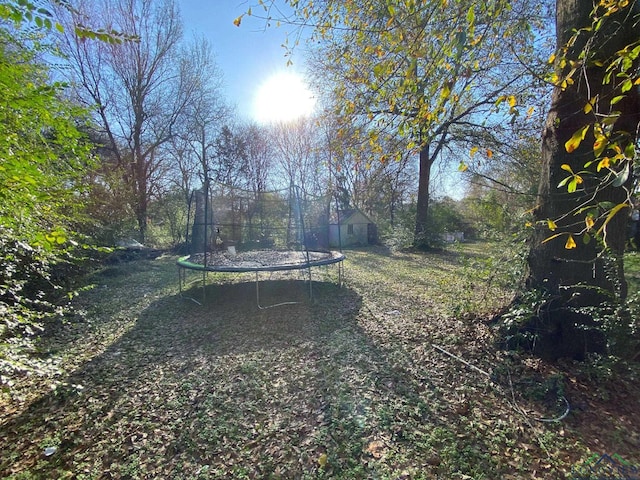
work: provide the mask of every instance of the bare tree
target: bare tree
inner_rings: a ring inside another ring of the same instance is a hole
[[[173,0],[103,0],[95,2],[80,1],[73,12],[65,11],[60,13],[67,16],[67,27],[61,39],[61,47],[69,60],[75,95],[85,104],[95,109],[95,118],[112,154],[113,164],[109,168],[119,170],[128,188],[129,201],[135,214],[140,237],[143,242],[147,231],[147,212],[150,201],[157,192],[167,172],[164,153],[161,149],[174,135],[176,125],[190,103],[202,80],[198,70],[201,66],[190,57],[181,54],[182,27],[178,10]],[[137,40],[120,43],[92,42],[74,35],[74,28],[78,26],[107,25],[111,28],[136,36]]]
[[[305,192],[316,195],[326,194],[328,171],[324,170],[318,156],[318,138],[313,118],[303,117],[295,121],[275,123],[271,128],[271,136],[273,140],[275,158],[280,184],[287,182],[295,184],[302,188]]]
[[[190,63],[189,71],[196,72],[196,80],[197,84],[189,101],[182,115],[182,120],[174,130],[175,134],[167,147],[167,153],[175,160],[173,182],[178,184],[186,197],[197,184],[205,182],[211,170],[216,140],[220,134],[223,123],[231,115],[231,111],[222,99],[220,92],[222,84],[222,73],[215,64],[210,45],[205,39],[199,39],[182,54],[184,61]]]
[[[247,182],[250,189],[255,192],[266,191],[273,167],[273,148],[271,140],[266,129],[254,123],[244,125],[240,128],[241,134],[245,139],[247,167]]]

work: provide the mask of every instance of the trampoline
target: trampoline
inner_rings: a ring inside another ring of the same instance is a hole
[[[329,248],[329,197],[315,197],[305,194],[298,188],[294,186],[279,191],[251,192],[227,186],[211,186],[206,182],[202,189],[195,191],[189,204],[189,218],[193,201],[195,205],[192,224],[187,227],[187,239],[191,231],[190,254],[179,258],[177,262],[181,295],[199,304],[206,300],[206,277],[209,272],[226,273],[253,273],[255,277],[257,307],[261,309],[300,303],[296,301],[282,301],[264,307],[260,301],[260,274],[300,270],[308,283],[309,299],[313,298],[312,281],[312,269],[333,265],[338,267],[338,285],[342,283],[344,253]],[[188,271],[202,272],[202,302],[183,294]]]

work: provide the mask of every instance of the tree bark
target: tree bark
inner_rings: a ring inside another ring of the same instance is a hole
[[[418,248],[429,248],[428,228],[429,206],[429,194],[431,166],[433,162],[430,153],[430,149],[428,143],[420,149],[419,158],[419,174],[417,202],[416,220],[414,238],[414,246]]]
[[[629,7],[607,19],[609,23],[594,36],[582,32],[575,43],[566,53],[567,69],[579,63],[581,53],[591,49],[602,62],[587,61],[572,83],[555,88],[542,137],[542,167],[538,205],[535,211],[536,226],[528,259],[529,270],[527,288],[546,293],[542,301],[536,305],[531,318],[521,325],[508,327],[510,338],[521,338],[538,355],[553,360],[561,357],[584,358],[587,352],[605,353],[607,349],[607,336],[598,322],[598,317],[615,314],[604,302],[618,302],[625,298],[627,289],[624,277],[623,262],[628,216],[624,207],[607,223],[604,239],[591,238],[585,245],[577,234],[575,248],[567,248],[567,238],[586,227],[585,212],[578,212],[582,206],[608,202],[616,206],[628,201],[631,180],[618,187],[601,182],[605,174],[581,173],[583,180],[576,192],[568,193],[566,185],[558,189],[558,184],[570,174],[561,165],[570,165],[572,172],[595,171],[595,161],[588,170],[585,164],[595,159],[593,125],[597,119],[594,112],[609,114],[614,110],[622,112],[612,130],[627,133],[626,142],[636,143],[640,118],[640,99],[637,87],[626,93],[625,98],[612,108],[610,100],[621,93],[616,80],[608,84],[604,81],[607,65],[623,47],[637,41],[640,35],[627,14],[637,13],[640,2],[636,0]],[[592,3],[584,0],[556,0],[557,43],[559,49],[565,46],[576,30],[592,26]],[[577,132],[590,125],[588,133],[577,149],[568,154],[565,144]],[[528,332],[535,340],[527,340],[514,334]],[[602,216],[589,234],[603,226]],[[548,226],[549,219],[558,226],[553,232]],[[594,102],[592,111],[584,108],[589,101]],[[580,307],[597,307],[588,311]],[[558,72],[562,79],[566,72]]]
[[[586,245],[579,241],[577,248],[565,249],[568,233],[579,231],[584,223],[584,216],[570,214],[574,209],[585,202],[590,195],[595,195],[595,202],[612,202],[618,205],[627,199],[627,192],[621,187],[602,187],[597,177],[584,176],[583,192],[568,193],[566,188],[556,187],[569,174],[560,167],[567,163],[575,173],[583,170],[586,162],[595,159],[593,127],[575,152],[568,153],[564,145],[576,131],[594,122],[593,112],[585,113],[584,108],[588,101],[599,94],[601,111],[609,110],[611,87],[602,84],[606,68],[588,64],[577,80],[564,88],[556,87],[542,137],[542,172],[539,191],[539,204],[535,211],[536,227],[528,260],[529,266],[528,287],[541,289],[561,298],[570,306],[597,306],[608,296],[626,297],[626,284],[623,274],[622,255],[625,249],[627,216],[623,208],[606,226],[606,243],[612,255],[603,257],[601,244],[593,239]],[[557,0],[557,48],[563,47],[578,28],[590,27],[592,3],[581,0]],[[601,58],[609,58],[626,45],[638,38],[638,33],[624,25],[613,22],[616,27],[603,41],[589,46],[599,50]],[[615,109],[623,109],[617,130],[636,132],[638,119],[638,90],[634,89]],[[585,41],[577,42],[568,54],[567,60],[578,60],[578,55],[585,46]],[[547,219],[555,220],[558,228],[552,232],[544,225]],[[562,232],[566,234],[545,242],[550,236]]]

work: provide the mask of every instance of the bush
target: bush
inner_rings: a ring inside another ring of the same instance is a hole
[[[83,175],[91,164],[90,147],[76,126],[83,121],[83,111],[60,99],[61,85],[49,83],[46,69],[33,60],[40,50],[37,44],[15,32],[0,29],[0,77],[3,81],[3,94],[0,99],[0,366],[2,383],[10,385],[10,377],[26,369],[39,368],[36,360],[28,355],[34,352],[34,338],[43,328],[46,321],[61,317],[66,297],[63,276],[54,277],[55,268],[78,260],[71,254],[80,245],[73,241],[74,232],[82,221]]]

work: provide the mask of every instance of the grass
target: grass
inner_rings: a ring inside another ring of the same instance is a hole
[[[174,256],[119,265],[100,272],[90,280],[96,286],[78,299],[79,313],[66,326],[43,340],[42,350],[60,369],[59,377],[26,379],[0,405],[0,476],[15,479],[64,478],[176,478],[424,479],[565,478],[575,466],[600,453],[615,453],[635,465],[640,465],[637,380],[632,369],[610,372],[605,361],[587,367],[571,364],[549,365],[532,358],[500,351],[488,319],[510,299],[517,275],[513,262],[503,261],[498,245],[469,244],[439,253],[392,253],[381,248],[347,251],[344,288],[337,287],[332,267],[314,285],[314,301],[306,300],[306,285],[297,277],[275,277],[262,285],[262,302],[300,298],[303,303],[264,310],[256,308],[252,276],[210,275],[203,306],[180,297]],[[572,411],[563,422],[539,422],[535,418],[558,416],[564,409],[556,403],[559,388],[572,404]],[[438,346],[481,370],[479,371],[433,347]],[[52,456],[44,455],[46,447],[56,447]],[[186,293],[200,296],[198,289]]]

